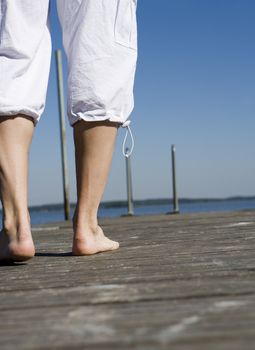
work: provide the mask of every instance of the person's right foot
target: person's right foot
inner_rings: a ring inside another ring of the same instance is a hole
[[[30,233],[18,238],[10,238],[11,236],[7,233],[6,229],[2,229],[0,233],[0,262],[23,262],[31,258],[35,255],[35,250],[32,238]]]
[[[84,230],[79,232],[75,231],[74,236],[72,252],[73,255],[90,255],[102,252],[111,251],[115,250],[119,248],[119,243],[110,239],[104,235],[104,233],[101,227],[97,225],[97,229],[93,231],[84,229]]]

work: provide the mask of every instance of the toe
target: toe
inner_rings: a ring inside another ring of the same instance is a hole
[[[114,250],[119,248],[119,243],[116,241],[111,241],[113,242],[112,247],[111,251],[112,250]]]

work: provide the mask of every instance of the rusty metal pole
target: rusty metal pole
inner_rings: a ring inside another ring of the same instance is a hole
[[[59,111],[60,132],[61,146],[62,173],[63,179],[63,188],[64,206],[65,220],[70,220],[70,201],[69,194],[68,171],[67,161],[66,138],[65,121],[64,100],[63,77],[62,63],[62,59],[61,50],[57,49],[55,52],[57,72],[58,99]]]
[[[171,146],[172,164],[172,177],[173,195],[173,214],[178,214],[179,212],[179,207],[177,194],[176,179],[176,165],[175,154],[176,150],[175,145],[173,145]]]

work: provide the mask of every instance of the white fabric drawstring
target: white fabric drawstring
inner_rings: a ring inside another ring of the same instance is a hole
[[[126,133],[123,142],[122,146],[122,150],[123,156],[127,158],[131,155],[134,148],[134,139],[131,130],[130,125],[131,121],[129,120],[128,120],[121,125],[124,128],[126,128]],[[130,134],[131,142],[131,148],[130,150],[126,152],[125,147],[128,134],[128,133]]]

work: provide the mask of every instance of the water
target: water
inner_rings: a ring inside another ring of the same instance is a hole
[[[255,197],[240,197],[240,198],[218,199],[220,200],[210,199],[195,200],[187,199],[180,200],[179,207],[181,213],[210,212],[236,211],[245,210],[255,210]],[[30,212],[32,225],[37,225],[64,220],[64,213],[61,205],[47,205],[30,208]],[[136,215],[143,215],[164,214],[173,210],[171,201],[164,199],[159,199],[157,200],[152,200],[136,201],[135,204],[134,211]],[[99,217],[118,217],[127,214],[126,202],[120,201],[118,202],[106,202],[101,205],[99,211]],[[74,210],[74,205],[71,206],[71,216]],[[1,218],[1,211],[0,216]]]

